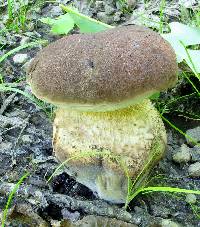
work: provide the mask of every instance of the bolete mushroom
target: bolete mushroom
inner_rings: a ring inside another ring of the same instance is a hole
[[[164,154],[166,145],[166,132],[159,114],[148,98],[156,92],[162,91],[173,86],[177,80],[177,67],[175,54],[171,46],[158,34],[150,29],[139,26],[130,25],[115,28],[94,34],[76,34],[67,36],[49,45],[37,54],[30,66],[28,73],[28,81],[34,94],[39,98],[58,106],[54,122],[53,135],[53,144],[56,157],[62,162],[71,157],[85,151],[108,151],[113,155],[121,157],[127,167],[130,177],[134,180],[149,161],[152,168]],[[111,157],[85,157],[72,160],[66,164],[66,171],[80,182],[98,194],[100,198],[116,203],[124,203],[127,192],[127,179],[121,166]]]

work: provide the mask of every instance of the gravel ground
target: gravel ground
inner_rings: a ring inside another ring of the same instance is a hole
[[[102,223],[112,223],[107,226],[129,226],[125,222],[133,224],[131,226],[139,226],[143,227],[150,226],[174,227],[183,226],[200,226],[200,220],[191,207],[199,206],[199,196],[162,193],[155,193],[140,195],[130,203],[129,209],[125,211],[122,205],[113,205],[99,199],[87,188],[77,182],[62,171],[48,184],[47,179],[58,165],[58,161],[54,158],[51,141],[52,135],[52,124],[53,116],[51,106],[47,104],[41,108],[25,97],[16,93],[0,93],[0,214],[6,203],[8,194],[12,190],[14,185],[26,171],[32,173],[21,186],[15,197],[9,210],[7,226],[70,226],[69,221],[76,222],[78,226],[94,226],[95,221],[100,227]],[[189,189],[200,189],[200,149],[166,124],[168,135],[168,143],[166,156],[152,172],[152,177],[156,176],[150,185],[171,186]],[[122,9],[121,5],[112,0],[92,2],[88,5],[87,1],[59,1],[63,3],[74,2],[81,12],[99,19],[110,24],[142,24],[141,19],[137,16],[139,12],[144,12],[147,17],[155,20],[159,20],[158,10],[160,1],[152,1],[146,10],[142,1],[129,1],[130,13]],[[22,44],[42,38],[50,42],[59,38],[49,33],[49,27],[39,22],[38,18],[49,16],[54,18],[62,13],[59,7],[50,3],[46,3],[40,6],[38,1],[32,0],[34,8],[28,17],[31,21],[29,30],[19,34],[8,32],[1,34],[1,44],[6,45],[0,51],[0,55]],[[23,50],[5,60],[0,69],[0,74],[4,76],[4,82],[10,83],[18,81],[18,87],[30,94],[30,89],[24,80],[27,64],[35,55],[42,46],[35,48]],[[200,141],[200,122],[183,118],[173,113],[166,117],[189,135]],[[188,8],[196,6],[194,1],[167,1],[166,14],[171,20],[178,20],[180,4],[186,4]],[[165,98],[176,92],[187,90],[187,86],[182,82],[170,93],[161,94]],[[3,22],[5,18],[4,11],[5,7],[4,3],[0,1],[1,18],[0,27],[4,26]],[[190,109],[196,110],[200,100],[193,99],[190,103]],[[96,216],[103,216],[112,218],[112,220],[103,219]],[[152,23],[145,22],[147,26],[152,27]],[[116,219],[124,221],[118,224]],[[89,221],[94,224],[85,224]],[[82,217],[87,217],[80,222]],[[187,102],[184,108],[188,108]]]

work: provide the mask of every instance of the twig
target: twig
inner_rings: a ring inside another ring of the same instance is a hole
[[[16,148],[19,142],[19,140],[21,137],[23,133],[23,132],[27,126],[29,122],[30,114],[29,114],[27,118],[23,121],[23,123],[24,121],[23,126],[16,140],[12,150],[14,151]]]
[[[16,93],[11,93],[13,94],[9,95],[7,99],[6,98],[2,105],[0,109],[0,115],[2,115],[13,100],[16,95]]]
[[[23,120],[21,118],[17,117],[9,117],[1,115],[0,116],[0,124],[3,125],[1,124],[5,125],[18,126],[18,127],[22,125],[23,124]]]

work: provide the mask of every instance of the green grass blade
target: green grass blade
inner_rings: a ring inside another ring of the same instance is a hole
[[[164,187],[158,186],[160,187],[147,187],[142,189],[141,191],[143,194],[143,192],[147,193],[148,191],[148,193],[155,192],[163,192],[178,193],[191,194],[195,194],[200,195],[200,190],[192,190],[180,188],[168,187]]]
[[[146,193],[161,192],[176,193],[193,194],[200,195],[200,191],[198,190],[192,190],[180,188],[168,187],[162,187],[158,186],[160,187],[147,187],[138,189],[130,198],[130,201],[134,199],[139,193],[146,194]]]
[[[7,53],[0,57],[0,63],[1,63],[7,58],[17,52],[23,49],[31,47],[35,47],[35,46],[47,44],[48,41],[46,40],[38,40],[40,41],[31,42],[24,45],[21,45],[7,52]]]
[[[23,182],[30,174],[28,171],[27,173],[22,176],[17,183],[13,189],[10,193],[6,204],[5,208],[3,212],[2,225],[2,227],[5,227],[5,222],[7,218],[8,210],[12,202],[13,198],[17,191],[20,186]]]
[[[28,93],[21,90],[17,88],[15,88],[19,85],[16,83],[17,84],[10,83],[12,84],[6,84],[2,83],[4,84],[0,84],[0,91],[5,92],[13,92],[18,93],[24,96],[29,99],[29,100],[33,102],[33,104],[34,104],[45,112],[50,119],[52,117],[52,113],[50,113],[46,110],[45,106],[45,102],[42,101],[37,99],[37,98]]]
[[[196,67],[190,55],[188,50],[182,40],[179,40],[180,44],[182,45],[185,50],[187,57],[187,59],[185,59],[188,65],[191,69],[195,75],[199,80],[200,82],[200,77],[196,69]]]
[[[193,92],[193,93],[182,96],[179,97],[174,99],[175,100],[169,100],[166,104],[166,106],[169,106],[175,103],[180,100],[193,96],[197,93],[195,92]]]
[[[199,143],[191,137],[185,133],[173,124],[169,121],[162,115],[160,115],[162,119],[166,122],[173,128],[188,139],[189,140],[195,144],[195,145],[200,146],[200,143]]]
[[[166,0],[161,0],[160,7],[160,20],[159,33],[162,34],[163,32],[163,25],[164,13],[164,9],[166,5]]]
[[[36,98],[33,96],[17,88],[9,86],[5,86],[4,84],[0,84],[0,91],[4,92],[8,91],[15,92],[21,94],[35,103],[37,103],[38,105]]]
[[[190,79],[184,71],[183,73],[184,77],[186,77],[186,78],[192,86],[194,89],[198,94],[200,97],[200,92],[194,84]]]
[[[8,15],[10,20],[14,19],[13,18],[13,0],[8,0],[7,5],[8,3]]]
[[[85,151],[87,152],[82,152],[67,159],[58,166],[53,173],[48,179],[47,182],[50,182],[52,179],[60,169],[64,167],[64,165],[68,163],[69,161],[79,159],[86,157],[93,157],[100,156],[107,157],[111,155],[109,151],[101,151],[103,152],[95,151]]]

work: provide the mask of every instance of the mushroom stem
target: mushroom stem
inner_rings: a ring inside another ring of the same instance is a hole
[[[166,145],[166,132],[162,121],[158,113],[149,100],[144,100],[143,102],[127,108],[108,112],[83,112],[66,110],[61,108],[57,110],[54,122],[54,131],[53,142],[55,155],[62,163],[67,159],[86,151],[91,152],[101,152],[106,150],[110,152],[111,156],[83,156],[79,159],[73,159],[66,164],[66,171],[77,179],[81,183],[85,185],[98,194],[100,198],[116,203],[124,203],[127,195],[127,178],[123,168],[113,157],[120,157],[128,171],[129,175],[133,181],[137,178],[138,174],[143,170],[146,164],[150,160],[149,164],[150,168],[147,172],[160,160],[164,153]],[[155,157],[151,160],[152,156]]]

